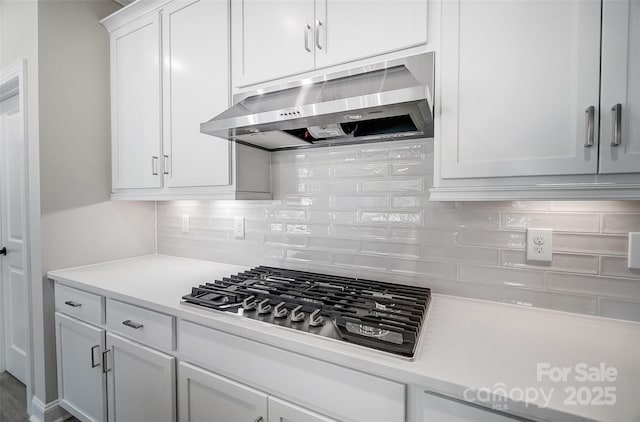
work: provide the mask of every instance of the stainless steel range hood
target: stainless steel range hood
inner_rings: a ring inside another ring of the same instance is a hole
[[[432,52],[352,69],[234,96],[235,105],[206,123],[201,123],[201,132],[218,137],[272,151],[286,149],[404,139],[433,136],[433,103],[434,57]]]

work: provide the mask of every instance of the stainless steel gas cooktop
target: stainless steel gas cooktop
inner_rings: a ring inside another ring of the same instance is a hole
[[[182,297],[185,302],[236,314],[253,319],[327,337],[346,341],[406,357],[413,358],[430,299],[430,289],[375,281],[260,266],[254,269],[192,288],[191,294]]]

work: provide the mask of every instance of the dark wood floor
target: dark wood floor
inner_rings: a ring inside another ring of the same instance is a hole
[[[25,386],[7,372],[0,373],[0,422],[25,422],[29,420],[26,405],[26,390]]]

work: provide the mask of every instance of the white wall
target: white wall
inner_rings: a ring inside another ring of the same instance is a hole
[[[272,158],[272,187],[276,200],[271,203],[246,201],[222,202],[181,201],[158,203],[158,249],[160,253],[252,266],[261,264],[426,286],[437,292],[560,310],[640,321],[640,271],[626,269],[627,232],[640,230],[640,201],[560,202],[539,201],[442,203],[427,200],[433,173],[433,141],[427,140],[383,143],[273,153]],[[551,265],[526,262],[524,250],[526,227],[548,227],[554,230],[554,256]],[[233,235],[233,216],[246,217],[246,240],[236,240]],[[191,231],[185,235],[180,229],[180,217],[183,213],[191,216]]]
[[[40,0],[38,10],[39,25],[40,147],[43,273],[51,270],[141,255],[155,252],[155,203],[111,202],[109,198],[111,187],[109,101],[109,53],[107,32],[98,22],[121,7],[111,0],[82,0],[74,1]],[[46,403],[57,398],[55,364],[55,338],[53,312],[53,285],[43,277],[43,309],[36,309],[43,327]]]

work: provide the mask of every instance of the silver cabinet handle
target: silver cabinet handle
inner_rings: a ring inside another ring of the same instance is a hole
[[[121,323],[124,325],[134,329],[139,329],[143,327],[143,324],[134,322],[130,320],[126,320]]]
[[[68,300],[70,301],[64,301],[65,305],[76,308],[79,307],[83,306],[81,305],[83,304],[72,301]]]
[[[610,146],[616,147],[622,144],[622,139],[621,129],[622,123],[622,107],[621,103],[617,103],[611,108],[613,116],[613,138]]]
[[[594,140],[595,132],[594,134],[595,114],[595,106],[590,106],[585,110],[586,116],[586,137],[584,146],[588,148],[594,146]]]
[[[111,371],[111,368],[108,368],[107,363],[107,353],[108,353],[112,350],[108,349],[102,352],[102,359],[103,373],[107,373],[107,372]]]
[[[163,173],[166,175],[169,175],[169,166],[168,168],[169,156],[167,155],[163,155],[164,160],[163,165],[164,169]]]
[[[320,27],[322,26],[322,22],[318,19],[316,20],[315,31],[315,38],[316,46],[320,51],[322,48],[322,47],[320,43]]]
[[[263,418],[262,416],[258,416],[255,420],[254,422],[263,422]]]
[[[304,47],[307,52],[311,52],[311,49],[309,45],[309,33],[311,29],[310,25],[307,23],[305,23],[304,32]]]
[[[91,368],[95,368],[101,365],[99,364],[101,363],[95,363],[95,351],[98,347],[99,350],[100,345],[96,345],[92,347],[91,346],[90,352],[91,350]]]
[[[152,156],[152,174],[154,175],[158,175],[158,171],[157,167],[158,157],[156,156]]]

